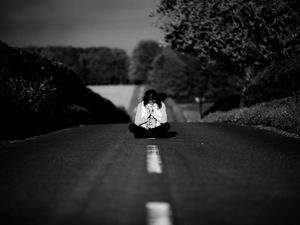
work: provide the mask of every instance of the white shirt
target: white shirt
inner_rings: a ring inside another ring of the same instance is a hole
[[[167,117],[165,104],[162,101],[162,105],[160,109],[156,103],[151,105],[149,104],[148,103],[145,107],[143,102],[142,102],[138,104],[137,111],[135,118],[135,124],[139,126],[141,126],[147,129],[154,128],[161,125],[162,123],[166,123],[167,121]],[[153,111],[152,112],[150,116],[149,111]]]

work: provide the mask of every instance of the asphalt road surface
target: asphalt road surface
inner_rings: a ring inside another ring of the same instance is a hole
[[[0,224],[7,225],[11,224],[46,225],[50,224],[111,225],[158,225],[212,225],[233,224],[240,225],[255,224],[290,225],[300,224],[300,143],[299,139],[279,135],[268,131],[252,128],[220,124],[187,124],[173,123],[171,130],[176,136],[166,139],[135,139],[127,130],[127,124],[94,125],[70,128],[57,132],[18,142],[0,145]]]

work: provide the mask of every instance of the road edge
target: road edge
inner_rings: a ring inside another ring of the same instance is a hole
[[[174,116],[174,120],[176,120],[173,122],[187,122],[187,120],[183,113],[181,108],[178,105],[174,99],[170,97],[167,97],[165,101],[165,102],[167,106],[168,107],[169,107],[172,112]]]

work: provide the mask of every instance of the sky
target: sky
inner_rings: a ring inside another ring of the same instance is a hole
[[[161,41],[161,36],[158,29],[151,22],[149,14],[155,7],[157,0],[0,0],[0,40],[10,45],[19,47],[30,46],[63,46],[86,47],[97,47],[102,46],[122,48],[130,54],[139,41],[144,40],[152,40]]]

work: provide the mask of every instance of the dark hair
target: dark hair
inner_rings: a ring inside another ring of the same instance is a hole
[[[146,106],[149,102],[149,101],[153,100],[151,101],[155,101],[159,108],[161,108],[162,104],[158,94],[154,89],[151,89],[146,91],[144,96],[143,98],[144,106]]]

